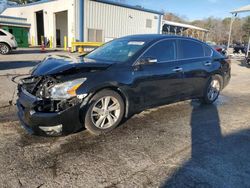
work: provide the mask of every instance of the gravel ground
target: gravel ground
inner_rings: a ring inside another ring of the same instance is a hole
[[[232,79],[230,84],[222,93],[215,105],[202,106],[196,101],[187,101],[148,110],[134,116],[111,133],[100,136],[93,136],[85,131],[65,137],[47,138],[28,135],[20,126],[13,106],[0,108],[0,148],[1,152],[0,159],[0,187],[134,187],[233,187],[250,187],[250,122],[250,69],[243,66],[237,61],[232,62]],[[26,71],[26,68],[6,68],[7,73]],[[1,76],[0,81],[1,92],[6,85],[7,76]],[[12,95],[6,89],[6,94]],[[2,62],[1,56],[0,67]]]

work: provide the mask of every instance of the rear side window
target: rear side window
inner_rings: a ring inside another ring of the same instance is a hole
[[[0,31],[0,36],[6,36],[6,34],[4,32]]]
[[[199,43],[194,41],[188,40],[179,40],[179,44],[178,57],[180,59],[195,58],[204,57],[204,50],[202,44]]]
[[[166,40],[157,43],[148,50],[143,56],[145,58],[153,58],[157,59],[158,63],[163,63],[167,61],[171,61],[176,59],[176,40]]]
[[[204,51],[206,57],[211,57],[212,55],[212,49],[209,47],[205,45],[203,45]]]

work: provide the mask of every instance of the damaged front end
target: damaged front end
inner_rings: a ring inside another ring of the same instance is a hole
[[[77,95],[76,92],[77,88],[87,79],[81,78],[70,81],[61,81],[58,77],[54,76],[31,76],[21,80],[18,86],[18,98],[17,102],[19,118],[25,128],[30,132],[34,134],[40,135],[44,135],[55,136],[75,132],[83,127],[79,117],[80,105],[83,98],[88,95]]]
[[[92,74],[105,70],[112,65],[109,64],[97,62],[93,60],[80,58],[79,60],[68,56],[63,56],[53,55],[46,58],[31,71],[31,77],[23,78],[18,85],[18,98],[17,102],[19,118],[23,126],[33,134],[42,135],[59,135],[73,133],[83,128],[83,121],[79,114],[82,110],[83,104],[86,104],[88,94],[86,90],[81,87],[83,84],[87,89],[86,85],[87,77],[93,78]],[[78,92],[78,87],[82,91]]]

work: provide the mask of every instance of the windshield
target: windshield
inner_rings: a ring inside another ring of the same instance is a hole
[[[124,62],[128,60],[133,56],[141,49],[144,47],[145,43],[145,41],[138,41],[132,40],[134,41],[128,40],[119,40],[119,39],[110,42],[98,48],[92,52],[85,56],[87,58],[97,60],[113,62]]]

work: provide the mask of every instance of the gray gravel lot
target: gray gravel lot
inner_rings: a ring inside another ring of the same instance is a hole
[[[100,136],[93,136],[85,131],[65,137],[47,138],[28,135],[20,126],[13,106],[0,108],[0,187],[160,187],[250,187],[250,81],[250,69],[241,65],[239,61],[232,61],[232,79],[230,84],[224,91],[215,105],[202,106],[196,101],[187,101],[148,110],[134,116],[111,133]],[[14,87],[10,82],[11,76],[0,76],[1,100],[0,104],[5,107]],[[44,55],[34,53],[27,59],[30,54],[18,56],[18,61],[33,61],[42,59]],[[26,72],[31,66],[23,68],[0,69],[0,75]],[[17,61],[16,55],[0,57],[0,68],[2,62]]]

